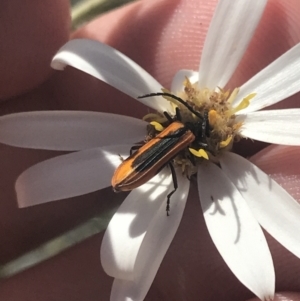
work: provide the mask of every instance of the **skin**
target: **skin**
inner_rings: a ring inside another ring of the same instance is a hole
[[[22,6],[18,0],[5,0],[0,19],[6,26],[5,32],[0,29],[0,40],[5,41],[0,48],[1,71],[0,75],[1,91],[0,115],[23,111],[58,109],[105,111],[142,117],[148,110],[118,91],[83,73],[70,68],[63,72],[52,72],[48,64],[56,50],[69,39],[69,9],[67,0],[30,1]],[[176,70],[184,68],[197,70],[201,51],[206,33],[216,2],[201,0],[144,0],[129,5],[98,18],[71,35],[72,38],[85,37],[102,41],[125,53],[151,73],[160,82],[168,88]],[[14,181],[21,172],[35,163],[57,155],[57,152],[17,149],[0,144],[0,169],[3,174],[0,179],[1,200],[0,205],[0,264],[7,262],[27,251],[79,224],[91,217],[119,204],[126,194],[113,194],[110,188],[83,196],[18,210],[14,190]],[[189,300],[249,300],[254,297],[231,273],[216,250],[207,232],[201,212],[196,185],[192,183],[189,199],[181,225],[145,300]],[[103,232],[41,264],[0,283],[0,300],[12,301],[43,300],[109,300],[112,279],[105,274],[99,262],[99,248]],[[300,7],[297,0],[269,0],[264,16],[240,65],[228,86],[236,88],[291,47],[300,41]],[[247,156],[254,155],[251,160],[272,177],[299,201],[300,197],[300,178],[299,147],[267,146],[248,141],[237,148],[239,153]],[[300,300],[300,261],[267,235],[274,262],[277,278],[276,282],[277,300]],[[299,93],[276,107],[299,107]]]

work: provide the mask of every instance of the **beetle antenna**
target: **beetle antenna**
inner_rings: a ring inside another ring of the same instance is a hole
[[[185,101],[179,97],[170,93],[165,93],[159,92],[161,93],[152,93],[141,96],[138,96],[139,99],[144,98],[156,96],[165,96],[170,97],[176,100],[183,105],[189,110],[193,113],[201,120],[203,120],[203,116],[196,111]]]

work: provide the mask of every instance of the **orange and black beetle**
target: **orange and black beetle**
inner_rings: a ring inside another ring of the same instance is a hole
[[[156,96],[165,96],[173,98],[183,105],[200,120],[194,123],[190,122],[182,123],[179,109],[176,110],[176,115],[173,119],[167,112],[163,112],[170,124],[165,129],[143,145],[135,152],[122,162],[113,175],[111,183],[114,191],[130,191],[140,186],[148,181],[158,173],[164,166],[169,165],[172,173],[174,188],[167,196],[167,204],[166,211],[169,216],[170,204],[170,197],[178,188],[176,175],[172,160],[181,152],[193,144],[203,148],[206,144],[206,138],[209,134],[209,127],[207,114],[202,115],[196,111],[186,102],[180,98],[172,94],[166,93],[154,93],[138,97],[141,98]],[[189,159],[194,165],[192,154]]]

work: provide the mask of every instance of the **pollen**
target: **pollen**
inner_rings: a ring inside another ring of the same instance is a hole
[[[256,93],[252,93],[242,99],[238,106],[233,107],[234,101],[237,97],[239,92],[239,88],[236,88],[231,91],[218,87],[214,90],[198,87],[197,83],[193,84],[186,78],[184,82],[184,91],[179,93],[178,96],[185,100],[195,111],[200,113],[203,117],[207,116],[208,122],[208,129],[206,130],[205,137],[200,138],[201,149],[206,152],[208,158],[216,157],[221,152],[226,151],[230,151],[234,142],[240,140],[240,129],[242,125],[242,122],[236,120],[235,114],[239,111],[248,107],[251,101],[256,95]],[[182,105],[178,105],[182,115],[184,116],[183,122],[194,122],[197,118]],[[196,152],[190,151],[196,158],[201,157],[197,151],[199,148],[192,146],[191,148]]]
[[[218,119],[220,119],[220,115],[218,114],[216,110],[210,110],[208,114],[209,125],[212,127],[214,127],[214,125],[216,125]]]
[[[222,141],[221,141],[219,146],[220,148],[224,148],[228,146],[232,141],[232,137],[230,134],[226,140]]]
[[[250,94],[242,100],[240,104],[236,107],[232,109],[231,110],[231,115],[232,115],[239,111],[248,107],[250,103],[250,100],[256,96],[256,93],[251,93],[253,94]]]
[[[155,121],[162,124],[165,122],[166,122],[166,118],[160,114],[156,113],[151,113],[147,114],[141,119],[150,123],[151,121]]]
[[[192,148],[189,148],[189,151],[195,156],[201,158],[203,158],[207,160],[209,159],[208,153],[203,149],[199,149],[198,151]]]
[[[149,123],[153,126],[154,126],[155,130],[159,132],[163,131],[164,129],[164,127],[162,126],[163,125],[155,121],[153,121]]]

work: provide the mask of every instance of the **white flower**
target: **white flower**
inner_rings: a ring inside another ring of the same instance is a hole
[[[298,235],[300,227],[300,206],[285,190],[253,164],[234,153],[220,153],[219,158],[221,168],[207,160],[199,166],[197,175],[200,200],[208,230],[219,252],[231,270],[241,282],[262,300],[270,299],[274,295],[275,277],[271,255],[260,225],[296,256],[300,257],[300,240]],[[142,140],[145,134],[145,122],[133,118],[103,113],[58,111],[54,112],[33,112],[8,115],[0,118],[0,142],[20,147],[70,151],[78,151],[39,163],[25,171],[16,182],[17,195],[20,206],[27,206],[88,193],[109,186],[114,170],[120,163],[119,154],[126,156],[133,143]],[[149,289],[164,256],[178,228],[186,202],[190,182],[177,171],[178,188],[171,200],[171,215],[166,218],[165,205],[166,196],[172,189],[173,185],[169,170],[165,169],[147,183],[131,192],[111,220],[103,240],[101,250],[101,260],[105,271],[115,279],[110,300],[143,300]],[[257,111],[276,103],[300,91],[300,45],[298,44],[239,88],[239,92],[232,104],[235,108],[251,93],[257,93],[249,105],[236,113],[237,119],[243,123],[240,129],[242,135],[253,139],[277,144],[300,145],[300,109]],[[174,94],[182,90],[184,78],[188,77],[192,83],[198,82],[198,89],[208,88],[212,90],[226,85],[240,61],[260,19],[267,1],[238,0],[224,0],[219,2],[207,35],[201,59],[199,72],[184,70],[178,72],[173,79],[171,90]],[[128,58],[114,49],[98,42],[86,40],[72,40],[62,47],[54,58],[52,64],[55,69],[63,69],[66,65],[70,65],[104,81],[134,98],[149,93],[160,92],[162,86],[148,73]],[[161,97],[140,100],[146,105],[160,112],[172,110],[169,103]]]

